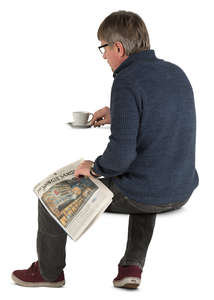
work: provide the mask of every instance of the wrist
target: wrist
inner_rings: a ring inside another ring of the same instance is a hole
[[[94,163],[93,163],[90,168],[90,174],[94,177],[101,177],[99,175],[95,173],[93,169],[94,165]]]

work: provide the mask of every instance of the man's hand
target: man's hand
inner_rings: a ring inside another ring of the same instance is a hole
[[[110,124],[111,122],[110,112],[110,108],[106,106],[106,107],[103,108],[95,112],[93,117],[91,121],[91,126],[97,127],[98,126],[106,124]]]
[[[85,160],[80,164],[79,164],[77,168],[75,170],[74,176],[77,177],[79,177],[81,175],[91,177],[90,170],[91,166],[92,168],[93,163],[94,162],[89,160]]]

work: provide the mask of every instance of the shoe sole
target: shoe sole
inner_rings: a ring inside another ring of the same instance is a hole
[[[139,278],[135,277],[125,277],[124,279],[120,280],[115,280],[113,281],[114,287],[123,288],[132,289],[136,289],[140,285],[141,281]]]
[[[55,288],[59,287],[63,287],[61,286],[65,285],[65,280],[57,282],[35,282],[37,283],[31,282],[27,282],[23,281],[18,278],[13,274],[12,273],[12,277],[11,275],[13,281],[18,285],[26,287],[57,287]]]

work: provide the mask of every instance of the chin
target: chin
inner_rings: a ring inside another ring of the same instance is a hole
[[[108,63],[112,71],[113,73],[115,69],[116,68],[114,68]]]

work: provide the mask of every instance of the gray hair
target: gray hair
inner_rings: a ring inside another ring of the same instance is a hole
[[[128,56],[134,53],[139,52],[143,50],[150,50],[150,44],[148,32],[146,27],[143,21],[140,16],[132,12],[123,11],[119,11],[111,14],[107,17],[103,21],[98,29],[97,36],[99,40],[103,40],[109,43],[121,42],[125,50],[126,55]]]

